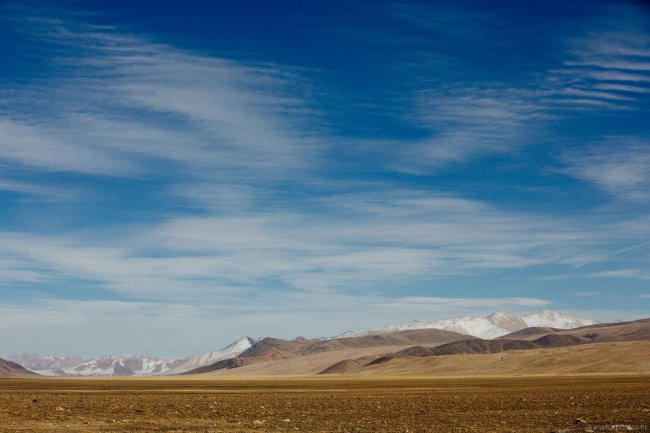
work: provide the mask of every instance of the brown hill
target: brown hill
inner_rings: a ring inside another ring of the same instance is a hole
[[[339,374],[346,373],[353,370],[359,369],[365,365],[360,359],[345,359],[336,363],[324,370],[318,374]]]
[[[316,340],[310,343],[302,352],[303,355],[322,351],[336,350],[352,348],[361,348],[387,346],[393,346],[422,343],[427,344],[440,344],[465,339],[469,336],[454,332],[435,329],[421,329],[417,330],[408,330],[354,337],[340,338],[325,340]]]
[[[357,360],[362,359],[364,365],[368,362],[382,355],[392,353],[410,347],[409,345],[403,345],[401,346],[387,346],[353,349],[347,349],[322,352],[280,360],[246,365],[237,368],[223,369],[210,372],[210,375],[226,376],[231,377],[286,375],[314,375],[319,373],[336,363],[342,360],[351,359]]]
[[[531,336],[540,335],[544,335],[556,332],[561,331],[560,329],[549,327],[528,327],[508,334],[497,338],[502,339],[517,339],[526,337]]]
[[[614,342],[627,341],[650,340],[650,319],[641,319],[632,321],[596,324],[583,327],[565,330],[549,328],[531,327],[500,337],[503,339],[534,339],[544,335],[552,334],[563,335],[574,335],[588,340],[594,342]]]
[[[479,354],[496,353],[511,350],[525,350],[537,348],[538,346],[532,342],[519,340],[484,340],[479,338],[454,342],[435,347],[417,347],[411,348],[398,352],[397,355],[418,356],[438,356],[458,354]]]
[[[15,377],[34,376],[38,376],[38,374],[28,370],[16,363],[2,359],[0,357],[0,377]]]
[[[445,356],[463,354],[483,355],[515,350],[530,350],[542,348],[560,347],[585,343],[588,340],[570,335],[557,335],[549,334],[533,341],[496,339],[494,340],[472,339],[454,342],[433,347],[413,346],[393,354],[383,355],[372,360],[348,359],[339,362],[326,369],[321,373],[346,373],[368,366],[383,364],[394,358],[403,357],[422,357]]]
[[[498,353],[480,355],[468,354],[428,357],[400,356],[373,362],[352,371],[351,374],[360,375],[432,375],[441,376],[511,374],[550,374],[636,372],[650,372],[650,341],[634,341],[615,343],[600,343],[552,348],[544,348],[528,350],[515,350]]]
[[[398,348],[403,348],[415,344],[437,345],[470,338],[466,335],[437,329],[420,329],[370,335],[322,340],[309,340],[302,338],[290,340],[267,338],[261,340],[237,357],[221,361],[214,364],[189,371],[184,374],[198,374],[249,366],[265,363],[270,363],[297,358],[309,357],[309,362],[314,362],[317,354],[333,352],[351,352],[363,356],[367,355],[366,349],[377,349],[370,351],[389,353]],[[318,372],[332,364],[331,362],[320,367],[314,373]],[[294,364],[299,370],[301,366]],[[342,357],[335,361],[346,358]],[[314,366],[319,365],[317,361]]]
[[[592,341],[597,342],[616,342],[627,341],[650,340],[650,319],[643,319],[634,321],[609,324],[606,326],[600,326],[596,325],[588,327],[579,328],[575,334],[588,338]],[[567,334],[567,332],[560,332],[560,334]]]
[[[529,350],[546,347],[546,348],[580,344],[587,342],[586,339],[570,335],[561,335],[549,334],[532,341],[525,340],[503,339],[488,340],[478,339],[474,339],[459,341],[441,345],[436,347],[427,347],[417,346],[405,349],[397,353],[397,355],[416,356],[424,357],[427,356],[438,356],[460,354],[482,354],[497,353],[512,350]]]
[[[533,345],[534,344],[541,348],[561,347],[566,346],[576,345],[585,343],[590,342],[589,339],[584,338],[569,334],[549,334],[533,340]]]
[[[219,361],[213,364],[196,368],[187,372],[181,373],[183,375],[208,373],[214,371],[225,369],[229,369],[234,368],[241,367],[245,365],[245,360],[238,356],[238,357],[231,358]]]

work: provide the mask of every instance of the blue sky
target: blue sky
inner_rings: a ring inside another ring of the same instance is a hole
[[[503,310],[518,312],[554,309],[604,321],[650,316],[650,8],[642,2],[553,1],[345,2],[182,2],[73,0],[58,2],[0,2],[0,354],[27,351],[90,354],[133,352],[181,354],[213,350],[241,336],[317,337],[415,319],[425,320]]]

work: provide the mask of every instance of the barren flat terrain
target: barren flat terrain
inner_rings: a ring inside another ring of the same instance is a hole
[[[650,374],[610,375],[551,376],[415,377],[329,377],[230,379],[171,378],[167,379],[0,379],[0,432],[48,432],[71,431],[96,432],[502,432],[605,431],[626,430],[647,431],[650,423]]]

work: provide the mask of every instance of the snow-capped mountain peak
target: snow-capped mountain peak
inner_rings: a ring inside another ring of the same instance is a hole
[[[139,355],[132,355],[110,356],[94,358],[83,358],[76,356],[57,356],[49,355],[42,357],[32,351],[21,355],[11,355],[10,359],[37,373],[44,375],[104,376],[116,376],[178,374],[196,368],[209,365],[220,360],[230,358],[238,355],[252,346],[255,341],[248,337],[244,337],[217,351],[205,353],[197,356],[177,357],[154,357],[143,354]]]
[[[487,316],[487,320],[491,323],[500,328],[508,330],[513,329],[517,330],[528,326],[525,321],[522,317],[508,312],[499,311]]]
[[[549,310],[546,310],[535,313],[528,314],[521,316],[528,327],[537,327],[539,326],[563,329],[569,329],[596,324],[596,321],[574,317],[555,311]]]
[[[563,329],[569,329],[598,323],[599,322],[569,316],[555,311],[546,310],[521,316],[509,312],[499,311],[486,316],[465,316],[456,318],[444,319],[431,322],[413,321],[397,325],[391,325],[378,329],[347,332],[339,337],[349,337],[380,333],[392,332],[401,330],[424,329],[438,329],[450,331],[486,339],[496,338],[528,327],[536,326]]]
[[[200,355],[189,357],[181,364],[167,372],[169,374],[177,374],[204,366],[210,365],[222,360],[234,357],[242,353],[252,346],[256,341],[249,337],[244,337],[217,351],[204,353]]]

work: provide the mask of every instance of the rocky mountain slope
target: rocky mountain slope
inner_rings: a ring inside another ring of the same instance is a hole
[[[220,370],[236,368],[258,364],[305,357],[316,354],[348,350],[352,349],[357,350],[372,348],[380,348],[387,351],[392,347],[406,346],[416,344],[429,344],[434,345],[468,339],[467,335],[459,334],[454,332],[435,329],[414,330],[398,331],[390,333],[338,338],[322,340],[311,340],[300,338],[293,340],[286,340],[271,338],[266,338],[256,342],[253,346],[236,357],[220,361],[216,363],[187,372],[189,374],[209,373]]]
[[[24,367],[14,362],[8,361],[0,358],[0,377],[6,378],[7,377],[18,377],[33,376],[37,376],[37,374],[24,368]]]

